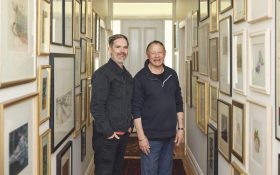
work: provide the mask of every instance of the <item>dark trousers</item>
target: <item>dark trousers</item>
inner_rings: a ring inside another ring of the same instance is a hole
[[[123,164],[125,151],[128,140],[129,134],[122,135],[121,134],[120,139],[112,138],[114,139],[109,139],[105,138],[101,135],[94,133],[93,136],[94,161],[95,165],[95,175],[121,175],[122,168]]]

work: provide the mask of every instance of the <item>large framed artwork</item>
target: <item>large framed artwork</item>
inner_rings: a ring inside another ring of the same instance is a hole
[[[75,130],[73,134],[74,138],[75,138],[80,134],[81,122],[82,112],[81,95],[83,94],[79,93],[77,94],[75,94]]]
[[[75,46],[75,87],[80,86],[81,76],[81,50],[80,48]]]
[[[231,96],[232,92],[232,78],[231,74],[232,70],[232,60],[231,53],[232,55],[231,46],[231,16],[229,16],[219,21],[221,22],[220,23],[219,28],[219,88],[220,92],[221,92],[227,95]]]
[[[216,37],[209,40],[209,63],[210,75],[210,79],[212,79],[214,81],[218,81],[218,71],[219,73],[218,66],[218,48],[219,50],[218,43],[218,38]]]
[[[44,175],[51,175],[51,132],[49,128],[46,132],[45,132],[40,136],[39,137],[39,170],[38,168],[39,173],[37,174]]]
[[[200,80],[197,81],[196,90],[197,94],[195,95],[197,96],[196,115],[197,124],[201,131],[205,134],[207,134],[208,116],[208,106],[209,108],[208,99],[208,90],[209,92],[208,86],[208,82]]]
[[[233,15],[233,22],[236,23],[242,22],[246,20],[247,16],[247,0],[234,0]]]
[[[87,40],[83,38],[81,38],[80,41],[81,52],[80,67],[81,65],[80,70],[81,73],[86,73],[86,62],[87,58],[86,60],[87,56]]]
[[[63,43],[63,0],[51,0],[51,43],[53,44],[62,45]]]
[[[86,125],[83,125],[81,128],[81,161],[83,162],[86,156]]]
[[[270,58],[270,31],[271,30],[267,29],[264,31],[262,31],[254,33],[250,33],[249,36],[249,87],[254,91],[259,92],[265,94],[270,94]]]
[[[231,165],[231,174],[234,175],[246,175],[246,173],[238,166],[236,162],[232,162]]]
[[[0,46],[0,88],[12,86],[33,81],[36,79],[36,61],[33,52],[34,48],[33,43],[35,33],[33,28],[34,24],[34,0],[10,0],[8,1],[1,1],[0,4],[1,17],[0,18],[0,39],[1,37]]]
[[[233,6],[232,0],[219,0],[219,12],[222,13],[223,13],[231,9]]]
[[[247,69],[246,71],[247,65],[247,55],[246,57],[247,52],[246,31],[244,30],[245,31],[236,32],[233,36],[233,90],[237,93],[244,95],[246,95],[247,91],[246,89],[247,85],[246,82],[247,78]]]
[[[209,122],[217,124],[217,108],[218,92],[218,88],[212,85],[208,86],[210,87],[210,93],[209,93],[210,95],[209,100],[210,98],[209,104],[210,102],[209,113]]]
[[[192,75],[192,86],[191,84],[192,88],[191,96],[192,100],[192,107],[196,107],[196,103],[197,99],[195,98],[197,98],[196,93],[197,95],[196,88],[197,84],[198,76],[194,75]]]
[[[76,1],[74,0],[63,0],[64,2],[64,9],[63,22],[64,20],[63,29],[64,27],[63,34],[63,42],[65,46],[72,47],[73,45],[73,1]]]
[[[209,24],[207,23],[198,28],[198,46],[199,54],[199,66],[198,70],[200,74],[207,76],[208,76],[208,67],[209,45]]]
[[[248,21],[249,23],[253,23],[273,17],[272,16],[272,12],[273,10],[272,5],[273,1],[271,0],[265,0],[267,1],[259,0],[248,0]]]
[[[73,10],[74,8],[73,16],[74,14],[73,19],[73,40],[78,41],[80,41],[80,33],[81,17],[81,7],[80,0],[74,0],[74,6]]]
[[[38,130],[37,120],[38,116],[38,93],[32,93],[24,96],[1,103],[0,104],[0,143],[1,141],[0,150],[0,174],[10,174],[33,174],[34,166],[37,166],[34,159],[37,154],[36,143],[37,139],[33,137],[35,132],[36,134]]]
[[[81,6],[81,17],[80,15],[81,19],[80,22],[81,20],[81,24],[80,28],[81,26],[80,31],[81,33],[86,34],[86,0],[80,0]]]
[[[192,14],[192,47],[197,47],[198,45],[198,11],[194,11]]]
[[[209,124],[208,125],[207,142],[207,175],[217,175],[218,173],[218,160],[217,137],[217,130],[213,125]]]
[[[186,101],[189,107],[193,106],[192,105],[192,101],[191,97],[193,96],[191,96],[192,90],[192,78],[191,80],[192,76],[192,61],[190,60],[186,60],[186,99],[187,97]]]
[[[244,163],[245,159],[245,134],[246,130],[245,125],[246,118],[245,113],[245,105],[236,101],[232,101],[232,127],[231,125],[232,131],[232,140],[231,144],[232,148],[232,152],[235,157],[238,158],[241,163]]]
[[[75,60],[73,54],[68,54],[50,53],[50,61],[52,68],[52,75],[51,80],[52,78],[51,89],[51,110],[50,127],[52,130],[51,135],[52,135],[51,139],[52,151],[53,152],[63,143],[72,132],[75,128],[75,112],[74,114],[75,85],[74,78],[75,74],[74,69]]]
[[[39,105],[38,103],[39,109],[39,122],[40,124],[49,119],[50,117],[50,97],[51,79],[51,66],[49,65],[41,65],[39,69],[38,82],[39,98]]]
[[[208,18],[209,16],[209,0],[199,0],[199,17],[200,21],[202,21]]]
[[[219,27],[218,28],[219,23],[219,19],[218,6],[218,1],[216,0],[209,0],[211,1],[210,4],[210,32],[217,32]]]
[[[218,149],[222,156],[229,162],[231,161],[231,148],[230,144],[231,138],[231,104],[228,103],[219,99],[218,102],[218,144]]]
[[[50,10],[50,2],[47,0],[40,0],[38,1],[37,2],[37,43],[37,55],[48,55],[50,51]]]
[[[92,39],[92,21],[93,23],[92,18],[92,0],[86,0],[87,5],[86,8],[86,37],[90,39]]]
[[[56,158],[56,165],[57,163],[56,171],[56,175],[72,175],[73,167],[73,162],[72,158],[73,156],[73,152],[72,141],[68,141],[67,143],[57,155]]]

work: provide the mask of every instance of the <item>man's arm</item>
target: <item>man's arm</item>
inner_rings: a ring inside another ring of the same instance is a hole
[[[142,122],[140,117],[136,117],[138,118],[134,119],[134,123],[137,133],[139,144],[140,149],[146,154],[146,155],[150,153],[150,148],[148,140],[144,133],[143,127],[142,126]]]

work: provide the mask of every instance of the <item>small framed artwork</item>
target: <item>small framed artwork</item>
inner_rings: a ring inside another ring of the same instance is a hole
[[[51,42],[52,44],[61,45],[63,44],[63,30],[63,0],[51,0]]]
[[[208,116],[208,89],[208,82],[200,80],[197,81],[196,90],[197,94],[195,95],[197,96],[196,115],[197,124],[201,131],[205,134],[207,134]]]
[[[236,164],[238,163],[232,162],[231,165],[231,174],[234,175],[246,175],[246,173]]]
[[[80,39],[81,54],[81,58],[80,61],[81,59],[80,63],[81,67],[80,69],[81,73],[86,73],[86,62],[87,58],[86,60],[87,56],[87,40],[83,38]]]
[[[196,88],[198,77],[196,75],[192,75],[192,86],[191,84],[192,88],[191,97],[192,95],[191,99],[192,97],[192,107],[196,107],[196,103],[197,99],[196,100],[197,96],[196,98],[197,91],[196,93]]]
[[[219,19],[218,6],[218,1],[216,0],[211,0],[210,5],[210,32],[217,32],[219,27],[218,28],[219,23]]]
[[[200,56],[198,62],[199,60],[199,73],[203,75],[208,76],[208,66],[209,44],[209,24],[207,23],[198,28],[198,39],[199,51]]]
[[[223,13],[231,9],[233,6],[232,0],[220,0],[219,3],[219,12],[222,13]]]
[[[220,23],[219,28],[219,64],[219,88],[220,92],[230,96],[232,95],[232,80],[231,76],[232,68],[232,59],[231,54],[232,56],[231,45],[231,16],[229,16],[219,21],[221,22]]]
[[[195,71],[198,72],[199,72],[199,52],[197,51],[195,51]]]
[[[199,0],[199,15],[200,21],[202,21],[208,18],[209,16],[209,0]]]
[[[249,148],[251,148],[249,151],[249,174],[271,174],[271,154],[272,132],[271,125],[272,121],[271,107],[267,105],[265,105],[259,102],[253,101],[252,99],[248,99],[249,105],[248,111],[249,113],[249,132],[248,136],[249,144]]]
[[[62,149],[57,155],[56,160],[57,167],[56,168],[56,175],[72,175],[72,171],[73,159],[72,161],[73,154],[72,141],[69,141]]]
[[[92,37],[92,0],[86,0],[87,5],[86,8],[86,37],[90,39],[91,41]]]
[[[198,45],[198,11],[194,11],[192,14],[192,47],[197,47]]]
[[[41,65],[39,69],[38,82],[39,98],[39,105],[38,103],[39,109],[39,124],[41,124],[50,118],[50,97],[51,79],[51,66],[49,65]]]
[[[73,46],[73,1],[76,1],[74,0],[64,0],[64,19],[63,17],[64,23],[63,40],[64,46],[71,47]]]
[[[217,38],[213,38],[209,40],[209,58],[210,56],[209,60],[210,74],[210,79],[214,81],[218,81],[218,71],[219,73],[218,66],[218,48],[219,50],[218,43],[218,38],[216,37]]]
[[[32,93],[24,96],[1,103],[0,104],[0,142],[2,143],[0,147],[0,174],[4,175],[5,174],[33,174],[34,166],[38,165],[34,163],[34,159],[38,153],[35,145],[37,145],[37,139],[33,137],[38,130],[37,120],[38,118],[38,93]]]
[[[82,110],[81,125],[84,125],[86,123],[87,119],[87,79],[82,79],[81,82],[81,96],[82,94],[81,98]]]
[[[232,101],[232,127],[231,125],[232,131],[232,143],[231,141],[232,151],[233,155],[242,163],[244,163],[245,157],[245,130],[246,132],[245,123],[246,120],[245,115],[245,105],[236,101]]]
[[[81,76],[81,50],[80,48],[75,46],[74,50],[75,48],[75,87],[80,86]]]
[[[74,9],[73,16],[74,14],[73,21],[73,40],[78,41],[80,41],[80,29],[81,23],[80,19],[82,18],[80,18],[81,14],[81,7],[80,0],[74,0]]]
[[[81,33],[86,34],[86,0],[81,0],[81,17],[80,15],[81,19],[80,22],[81,20],[81,24],[80,28],[81,26],[80,31]]]
[[[83,162],[86,156],[86,125],[83,125],[81,128],[81,161]]]
[[[93,117],[90,110],[90,105],[92,93],[92,86],[90,82],[91,82],[91,79],[88,79],[88,83],[89,82],[87,86],[87,110],[88,108],[87,117],[87,127],[90,126],[90,125],[93,121]]]
[[[100,18],[98,14],[96,14],[96,32],[95,37],[96,35],[95,40],[95,51],[100,51],[101,34],[100,30],[101,30],[100,22]]]
[[[247,15],[247,0],[234,0],[233,15],[233,21],[234,23],[238,23],[241,22],[246,21]]]
[[[73,133],[74,138],[78,136],[80,134],[81,122],[82,118],[81,120],[82,111],[81,108],[82,110],[81,95],[83,94],[79,93],[75,95],[75,131]]]
[[[231,104],[221,100],[218,100],[218,149],[222,156],[229,162],[231,161],[231,149],[230,144],[231,138]]]
[[[192,94],[192,79],[191,81],[192,75],[192,61],[190,60],[186,60],[186,95],[187,93],[186,98],[187,98],[186,100],[189,107],[193,106],[192,105],[191,92]]]
[[[51,132],[49,128],[47,131],[40,136],[39,137],[39,161],[38,161],[40,165],[39,166],[39,173],[37,174],[44,175],[51,175]]]
[[[208,125],[207,142],[207,175],[217,175],[218,173],[218,160],[217,137],[217,130],[213,125],[209,124]]]
[[[254,91],[255,91],[266,94],[270,94],[270,31],[271,30],[267,29],[264,31],[249,34],[249,83],[249,87]]]
[[[233,36],[233,90],[237,93],[241,94],[246,95],[247,89],[246,78],[247,74],[246,73],[247,61],[246,57],[247,51],[246,37],[247,37],[245,29],[244,31],[236,32]]]
[[[91,21],[92,27],[92,40],[93,46],[94,44],[95,45],[95,41],[96,35],[95,37],[96,33],[96,13],[93,9],[92,11],[92,23]],[[94,46],[94,50],[95,50],[95,46]]]
[[[86,67],[87,72],[86,70],[87,74],[87,77],[91,77],[93,69],[92,66],[92,56],[93,58],[92,53],[92,46],[93,46],[88,40],[87,45],[87,50],[86,61],[86,65],[87,69]]]
[[[272,12],[273,10],[272,5],[273,1],[271,0],[265,0],[267,1],[259,0],[248,0],[248,21],[249,23],[253,23],[273,17],[272,16]]]
[[[209,122],[213,122],[213,123],[217,124],[217,109],[218,93],[218,88],[214,86],[210,85],[209,88],[210,86],[210,99],[209,103],[210,101],[209,116]]]

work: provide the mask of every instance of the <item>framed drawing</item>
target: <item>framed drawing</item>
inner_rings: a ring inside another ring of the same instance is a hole
[[[51,43],[53,44],[62,45],[63,43],[63,0],[51,0]]]
[[[218,28],[219,20],[218,5],[218,1],[216,0],[211,0],[210,5],[210,32],[217,32],[219,27]]]
[[[192,86],[191,84],[192,88],[191,94],[192,102],[192,107],[196,107],[196,103],[197,99],[196,100],[197,97],[196,96],[197,92],[195,91],[198,89],[196,89],[198,77],[196,75],[192,75],[192,80],[191,78],[192,82]]]
[[[73,16],[74,14],[73,19],[73,40],[78,41],[80,41],[80,33],[81,19],[80,21],[81,17],[80,19],[81,15],[81,7],[80,0],[74,0],[74,9]]]
[[[73,54],[68,54],[50,53],[50,62],[52,67],[51,78],[52,79],[51,86],[51,110],[50,127],[52,131],[51,136],[52,154],[60,146],[75,129],[75,113],[74,115],[75,88],[74,75],[75,77],[74,66],[75,61]]]
[[[213,126],[210,124],[208,124],[207,142],[207,175],[217,175],[218,173],[218,160],[217,137],[217,129]]]
[[[209,115],[209,122],[213,122],[213,123],[217,124],[217,105],[218,95],[218,91],[217,87],[211,85],[209,86],[210,88],[210,99],[209,104],[210,102]]]
[[[236,164],[238,163],[232,162],[231,163],[231,174],[234,175],[246,175],[246,173]]]
[[[96,35],[95,37],[96,33],[96,13],[93,9],[92,11],[92,23],[91,21],[92,27],[92,40],[93,46],[94,44],[95,45],[95,41]],[[95,50],[95,46],[94,46],[94,50]]]
[[[198,11],[194,11],[192,14],[192,47],[197,47],[198,45]]]
[[[199,0],[199,15],[200,21],[202,21],[208,18],[209,16],[209,0]]]
[[[81,58],[80,61],[81,59],[80,63],[81,67],[80,69],[81,73],[86,73],[86,62],[87,58],[86,60],[87,56],[87,40],[83,38],[80,39],[81,54]]]
[[[39,137],[39,169],[39,173],[37,174],[44,175],[51,175],[51,132],[49,128],[47,131],[40,136]]]
[[[199,80],[197,81],[196,90],[197,94],[195,95],[197,96],[196,115],[197,124],[201,131],[205,134],[207,134],[208,116],[208,82],[202,81],[203,80]]]
[[[41,0],[37,1],[37,42],[37,54],[38,56],[43,55],[48,55],[50,51],[50,2],[47,0]]]
[[[209,61],[210,75],[210,79],[214,81],[218,81],[218,71],[219,73],[218,66],[218,38],[216,37],[217,38],[213,38],[209,40]]]
[[[231,146],[230,148],[231,142],[230,144],[231,138],[231,104],[221,100],[218,100],[218,149],[222,156],[229,162],[231,161]]]
[[[81,33],[86,34],[86,0],[81,0],[80,4],[81,2],[81,17],[80,15],[81,19],[80,22],[81,20],[81,24],[80,28],[81,26],[80,31]]]
[[[271,0],[265,0],[267,1],[259,0],[248,0],[248,21],[249,23],[253,23],[273,17],[272,16],[272,12],[273,10],[272,5],[273,1]]]
[[[56,168],[56,175],[72,175],[72,171],[73,167],[72,168],[73,163],[72,156],[73,158],[73,154],[72,141],[69,141],[57,155],[56,160],[57,167]]]
[[[41,65],[39,69],[38,81],[39,101],[39,105],[38,103],[39,109],[39,124],[43,124],[42,123],[50,118],[50,97],[51,79],[51,66],[49,65]]]
[[[231,53],[232,55],[231,48],[231,16],[229,16],[219,21],[221,22],[220,23],[219,28],[219,64],[219,91],[227,95],[231,96],[232,92],[232,80],[231,76],[232,68],[232,62]]]
[[[255,91],[266,94],[270,94],[270,31],[271,30],[267,29],[264,31],[249,34],[249,86],[250,88]]]
[[[80,48],[75,46],[75,87],[80,86],[81,76],[81,50]]]
[[[82,108],[81,108],[82,110],[81,125],[84,125],[86,123],[87,119],[87,79],[82,79],[81,82],[81,102]]]
[[[232,2],[232,0],[219,0],[219,12],[222,13],[223,13],[231,9],[233,5]]]
[[[86,8],[86,37],[90,39],[91,41],[92,37],[92,0],[86,0],[87,5]]]
[[[74,0],[63,0],[64,2],[64,14],[63,18],[64,22],[63,27],[64,28],[63,33],[63,40],[64,46],[72,47],[73,45],[73,1],[76,1]]]
[[[81,129],[81,161],[83,162],[86,156],[86,125],[83,125]]]
[[[34,48],[33,44],[34,34],[35,33],[33,28],[34,24],[34,16],[33,12],[34,0],[10,0],[8,1],[1,1],[0,4],[1,17],[0,18],[0,39],[1,37],[0,46],[0,88],[3,88],[33,81],[36,79],[36,61],[33,52]]]
[[[244,21],[246,21],[247,15],[247,0],[234,0],[233,15],[233,21],[234,23],[238,23]]]
[[[37,145],[37,140],[33,137],[34,133],[38,131],[38,127],[37,123],[38,113],[37,109],[38,109],[38,93],[33,93],[15,99],[0,103],[0,126],[1,130],[0,135],[0,142],[2,143],[0,146],[0,174],[33,174],[33,170],[35,165],[34,160],[36,154],[37,156],[37,148],[33,145]]]
[[[73,133],[74,138],[75,138],[80,134],[81,122],[82,112],[81,108],[82,110],[81,97],[81,93],[77,93],[79,94],[75,94],[75,131]]]
[[[199,47],[198,51],[200,55],[199,60],[199,73],[203,75],[208,76],[208,68],[209,44],[208,45],[209,37],[209,24],[207,23],[198,28],[198,43]]]
[[[233,87],[234,91],[240,94],[246,95],[247,89],[246,78],[247,74],[246,73],[247,61],[246,57],[247,51],[246,37],[247,37],[245,29],[244,31],[238,32],[233,35]]]
[[[186,101],[189,107],[192,107],[192,101],[191,97],[192,89],[192,79],[191,81],[192,75],[192,61],[190,60],[186,60],[186,99],[187,97]]]
[[[248,101],[249,103],[249,109],[248,107],[249,113],[249,133],[248,137],[249,143],[249,148],[251,148],[249,151],[249,174],[271,174],[271,152],[272,135],[271,130],[272,132],[271,125],[272,121],[271,120],[272,116],[271,111],[271,107],[249,99]]]
[[[245,105],[236,101],[232,101],[232,127],[231,125],[232,131],[232,140],[231,144],[232,150],[233,155],[242,163],[244,163],[245,159],[245,134],[246,130],[245,125],[246,118],[245,117]]]

